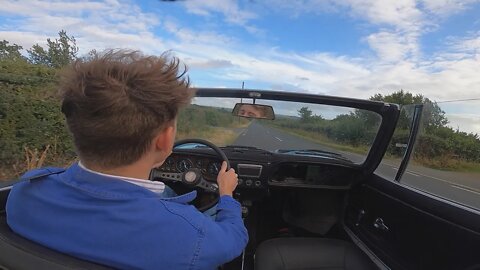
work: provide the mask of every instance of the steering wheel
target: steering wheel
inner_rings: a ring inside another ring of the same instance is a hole
[[[216,195],[212,202],[204,206],[197,207],[199,211],[203,212],[207,210],[217,204],[219,200],[218,186],[216,183],[212,183],[204,179],[200,169],[192,167],[184,172],[176,173],[161,173],[153,171],[153,178],[159,177],[170,182],[180,182],[186,186],[191,187],[197,187],[211,193],[215,193]],[[200,139],[185,139],[177,141],[174,145],[174,148],[186,144],[199,144],[204,145],[214,150],[217,155],[224,161],[227,163],[227,172],[230,168],[230,163],[227,157],[223,151],[218,147],[214,144],[208,141]]]

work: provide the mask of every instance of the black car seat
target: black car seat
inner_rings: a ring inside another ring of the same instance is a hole
[[[357,247],[351,243],[344,241],[335,239],[315,238],[278,238],[263,242],[257,249],[255,256],[255,270],[315,270],[365,270],[378,269],[376,265]]]
[[[35,269],[38,270],[56,270],[79,269],[87,269],[102,270],[111,269],[111,268],[90,262],[79,259],[73,257],[50,249],[28,240],[20,236],[12,231],[7,224],[5,215],[3,213],[0,217],[0,269],[11,270]]]

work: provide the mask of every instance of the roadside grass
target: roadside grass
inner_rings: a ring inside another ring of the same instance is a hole
[[[472,173],[480,173],[480,163],[471,162],[457,159],[447,156],[442,156],[437,159],[429,159],[416,157],[413,161],[416,164],[427,167],[440,170],[447,171],[467,172]]]
[[[436,159],[430,159],[418,157],[412,158],[413,164],[439,170],[459,172],[476,173],[480,173],[480,163],[478,163],[461,160],[451,156],[442,156]],[[338,150],[353,153],[365,155],[369,152],[370,148],[366,146],[356,146],[340,144],[328,138],[324,135],[319,133],[315,133],[300,129],[294,129],[276,126],[277,125],[269,125],[271,126],[288,133],[319,144]],[[398,157],[390,155],[387,153],[384,159],[390,161],[395,161],[399,164],[401,159]]]
[[[338,150],[343,151],[364,155],[368,153],[370,148],[366,146],[356,146],[341,144],[335,142],[324,135],[319,133],[314,133],[300,129],[294,129],[276,126],[277,125],[273,125],[273,127],[288,133],[319,144]]]
[[[56,145],[48,145],[43,149],[32,149],[28,147],[24,147],[24,156],[23,160],[18,161],[13,164],[0,164],[0,181],[5,180],[12,180],[20,177],[21,175],[30,170],[40,168],[45,166],[68,167],[79,159],[77,157],[67,158],[56,150]],[[188,138],[197,138],[204,139],[221,146],[232,144],[238,136],[240,132],[236,129],[246,129],[251,122],[246,122],[232,123],[229,128],[212,127],[205,125],[198,129],[192,129],[186,132],[177,132],[176,140]]]
[[[177,140],[189,138],[195,138],[207,140],[217,145],[222,146],[232,144],[238,136],[238,135],[234,130],[230,129],[226,129],[210,127],[206,127],[201,130],[195,130],[187,132],[183,132],[177,133]]]
[[[235,122],[235,120],[226,127],[218,127],[206,125],[196,128],[190,129],[187,131],[177,131],[176,140],[191,138],[197,138],[207,140],[217,145],[222,146],[228,145],[233,143],[239,135],[240,131],[248,127],[252,123],[249,121],[243,121]]]
[[[28,171],[46,166],[61,167],[67,167],[74,163],[74,162],[78,161],[78,157],[72,157],[68,158],[56,152],[55,146],[47,145],[43,150],[35,149],[37,148],[32,149],[26,146],[24,148],[24,159],[8,165],[4,164],[0,165],[0,181],[5,180],[12,180],[18,178],[26,172]]]

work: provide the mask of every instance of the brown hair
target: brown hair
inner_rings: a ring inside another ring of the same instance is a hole
[[[175,118],[180,108],[185,105],[189,104],[194,92],[189,87],[189,79],[185,76],[186,67],[179,73],[180,60],[165,53],[160,56],[145,56],[136,51],[116,50],[110,50],[100,54],[95,54],[87,59],[80,59],[65,69],[61,74],[60,90],[63,96],[62,111],[65,115],[69,129],[73,135],[74,142],[80,158],[89,163],[106,168],[112,168],[130,164],[138,160],[147,150],[156,134]]]

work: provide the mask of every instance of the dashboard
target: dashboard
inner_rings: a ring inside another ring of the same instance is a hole
[[[231,165],[236,171],[239,176],[238,189],[267,189],[271,187],[290,187],[336,189],[349,189],[352,183],[362,177],[361,171],[356,165],[340,160],[335,161],[330,158],[323,158],[270,152],[255,148],[243,147],[226,147],[222,149],[230,160]],[[222,161],[210,148],[176,149],[163,165],[155,169],[155,175],[161,180],[162,176],[167,176],[182,173],[190,169],[194,168],[200,171],[204,179],[210,182],[216,182],[216,178],[221,166]]]
[[[214,158],[202,156],[172,154],[171,156],[167,158],[162,166],[156,169],[168,173],[182,173],[192,168],[196,168],[200,170],[204,178],[210,181],[215,181],[217,175],[221,167],[221,160]]]

